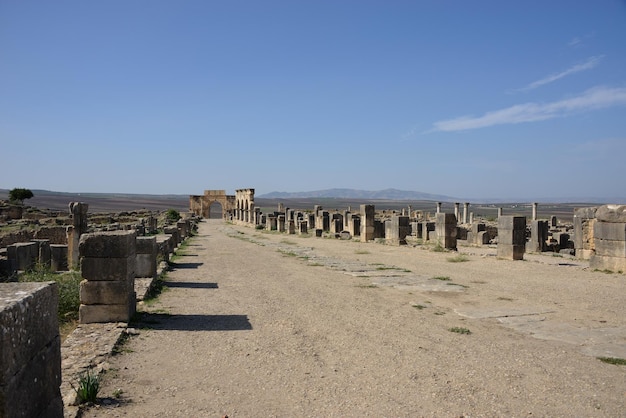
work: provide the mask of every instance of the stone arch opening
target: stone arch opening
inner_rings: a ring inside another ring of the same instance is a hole
[[[208,218],[211,219],[222,219],[224,216],[223,210],[223,206],[219,201],[215,201],[210,204],[208,214]]]

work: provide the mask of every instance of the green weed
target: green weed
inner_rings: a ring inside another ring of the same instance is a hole
[[[462,334],[471,334],[471,332],[469,329],[461,327],[453,327],[448,329],[451,332]]]

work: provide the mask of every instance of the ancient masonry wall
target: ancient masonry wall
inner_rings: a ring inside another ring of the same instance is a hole
[[[60,341],[57,312],[58,306],[58,289],[55,283],[2,283],[0,287],[0,376],[0,417],[6,418],[21,417],[63,417],[63,405],[60,391],[61,375]]]
[[[591,268],[601,270],[608,270],[616,272],[626,272],[626,205],[606,205],[598,208],[596,212],[596,220],[593,224],[593,229],[594,251],[589,260]]]

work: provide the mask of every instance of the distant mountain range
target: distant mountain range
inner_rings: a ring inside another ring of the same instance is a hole
[[[447,202],[458,200],[453,197],[413,191],[404,191],[391,188],[377,191],[372,191],[349,189],[335,188],[331,189],[305,192],[272,192],[267,194],[255,196],[259,198],[274,199],[312,198],[337,198],[354,199],[377,200],[429,200]]]

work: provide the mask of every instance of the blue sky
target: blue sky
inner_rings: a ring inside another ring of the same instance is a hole
[[[206,189],[256,188],[257,195],[277,191],[307,191],[334,188],[413,190],[462,198],[503,199],[585,197],[626,198],[626,2],[614,0],[582,1],[147,1],[0,1],[0,188],[22,187],[60,191],[168,194],[200,194]]]

